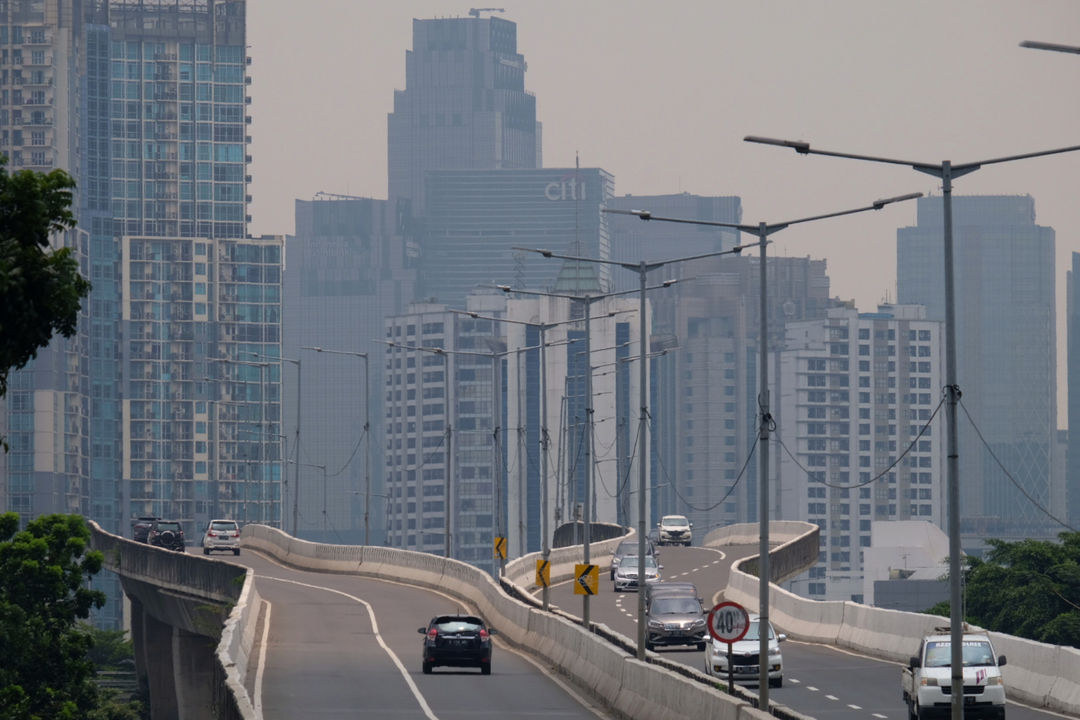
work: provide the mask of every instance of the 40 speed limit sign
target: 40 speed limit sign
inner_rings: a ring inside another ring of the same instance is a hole
[[[711,636],[721,642],[731,644],[739,641],[745,636],[749,628],[749,616],[745,608],[737,603],[728,601],[720,603],[713,607],[708,614],[708,629]]]

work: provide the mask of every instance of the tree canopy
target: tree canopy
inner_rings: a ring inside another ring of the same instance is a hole
[[[967,557],[965,574],[965,620],[983,628],[1051,644],[1080,647],[1080,533],[1061,533],[1059,542],[1032,540],[1010,542],[994,539],[989,541],[991,549],[984,558]],[[931,612],[948,616],[948,602],[932,607]]]
[[[75,227],[76,222],[71,210],[72,194],[75,183],[69,174],[59,169],[44,173],[24,169],[10,174],[5,166],[6,158],[0,157],[0,307],[3,311],[0,315],[0,397],[6,394],[8,372],[25,366],[57,333],[69,338],[75,331],[81,301],[90,291],[90,283],[79,274],[78,263],[70,248],[52,248],[49,241],[53,234]]]
[[[17,513],[0,515],[0,649],[0,720],[71,719],[93,717],[100,704],[93,662],[86,656],[92,645],[91,633],[79,620],[87,618],[93,608],[101,608],[105,602],[105,593],[83,587],[83,582],[101,570],[103,558],[100,552],[89,550],[90,531],[83,518],[73,515],[47,515],[33,521],[19,533]]]

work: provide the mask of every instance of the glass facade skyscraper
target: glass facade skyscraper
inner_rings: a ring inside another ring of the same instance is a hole
[[[1054,537],[1061,528],[1047,515],[1052,499],[1052,455],[1056,440],[1055,236],[1052,228],[1036,225],[1034,199],[1029,196],[977,196],[953,198],[957,360],[958,381],[962,395],[958,416],[962,534],[975,540],[989,536],[1005,538]],[[918,200],[917,226],[898,229],[897,254],[897,289],[899,303],[927,305],[929,319],[945,319],[942,235],[943,229],[942,198],[931,197]]]

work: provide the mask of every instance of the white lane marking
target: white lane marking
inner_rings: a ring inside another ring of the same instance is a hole
[[[852,709],[855,710],[860,710],[863,708],[860,706],[852,704],[848,704],[847,706]]]
[[[787,682],[794,684],[799,684],[802,682],[798,679],[794,678],[788,678]]]
[[[825,697],[833,701],[837,701],[838,697],[835,696],[830,694],[826,694]]]
[[[882,720],[887,720],[888,716],[878,713],[874,713],[873,712],[872,717],[878,718]]]
[[[266,663],[266,656],[271,613],[271,603],[263,599],[263,606],[265,607],[264,624],[262,635],[260,639],[260,648],[257,661],[258,665],[253,691],[255,696],[253,700],[254,709],[257,719],[261,720],[263,716],[262,705],[262,692],[264,672]]]
[[[364,606],[368,613],[375,639],[395,664],[425,715],[430,720],[440,720],[433,712],[420,691],[399,658],[386,643],[379,632],[377,620],[372,607],[367,601],[345,592],[328,587],[268,576],[262,575],[257,577],[314,589],[319,589],[346,597]]]
[[[813,686],[807,686],[807,690],[811,691],[812,692],[817,692],[818,690],[818,688]]]

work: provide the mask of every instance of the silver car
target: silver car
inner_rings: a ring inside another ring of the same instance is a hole
[[[624,557],[614,575],[614,588],[616,592],[639,588],[639,555],[629,555]],[[660,572],[662,566],[657,564],[654,556],[645,556],[645,584],[659,583],[661,579]]]
[[[749,629],[742,639],[732,645],[733,669],[733,680],[740,683],[757,684],[759,680],[759,652],[760,648],[759,619],[758,614],[749,614]],[[785,634],[776,634],[770,621],[768,629],[768,681],[770,687],[783,687],[783,661],[779,643],[787,639]],[[708,645],[705,654],[705,669],[707,674],[725,678],[728,673],[727,655],[728,645],[714,639]]]
[[[203,536],[202,545],[204,555],[208,555],[215,550],[232,551],[234,555],[240,555],[239,527],[236,521],[225,519],[215,519],[210,521]]]
[[[610,579],[614,580],[615,573],[624,558],[629,555],[637,556],[639,548],[638,540],[634,539],[621,541],[613,552],[610,564]],[[655,557],[659,556],[654,543],[650,538],[646,538],[645,543],[645,554]]]

